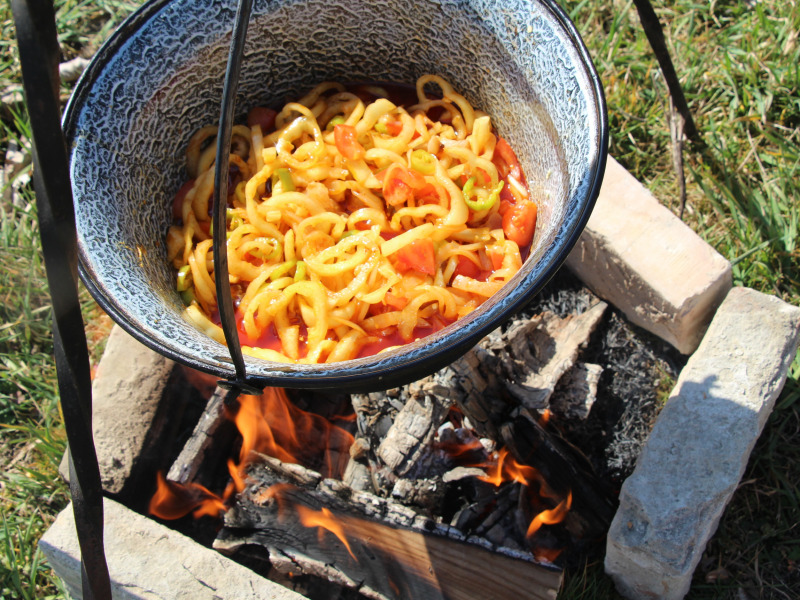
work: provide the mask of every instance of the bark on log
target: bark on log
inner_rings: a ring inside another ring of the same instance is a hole
[[[228,447],[235,434],[235,428],[228,421],[225,408],[230,399],[234,399],[239,395],[232,390],[217,387],[209,400],[203,413],[192,434],[185,444],[179,455],[168,472],[167,479],[175,483],[186,484],[195,481],[201,468],[206,472],[216,472],[216,469],[209,466],[210,460],[227,460],[227,455],[217,449]],[[216,444],[217,451],[211,452],[211,447]]]
[[[586,420],[597,395],[598,384],[603,371],[600,365],[577,362],[574,366],[560,381],[550,401],[550,407],[553,413],[566,420]]]
[[[301,467],[284,465],[273,459],[266,458],[249,473],[251,483],[225,517],[225,526],[213,546],[221,551],[233,551],[246,544],[257,544],[266,548],[275,567],[317,575],[356,589],[369,598],[391,599],[408,598],[471,600],[475,598],[517,597],[523,589],[527,598],[554,599],[561,582],[561,573],[558,569],[533,562],[528,555],[508,549],[493,547],[484,540],[467,539],[452,527],[434,523],[406,508],[369,494],[355,492],[336,480],[322,480]],[[336,520],[331,524],[323,523],[323,506]]]

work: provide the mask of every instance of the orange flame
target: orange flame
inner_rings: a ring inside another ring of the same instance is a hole
[[[563,500],[554,508],[549,510],[545,510],[536,515],[529,525],[526,534],[526,538],[531,538],[539,529],[543,525],[550,525],[560,523],[565,518],[567,513],[571,507],[572,499],[572,495],[569,491],[567,498]]]
[[[542,410],[539,416],[538,423],[541,427],[545,427],[549,423],[552,413],[548,407]]]
[[[279,388],[267,388],[262,396],[240,396],[237,408],[229,411],[242,437],[238,463],[231,459],[228,466],[232,481],[221,498],[199,484],[183,485],[167,481],[159,472],[156,492],[151,500],[150,513],[164,519],[177,519],[193,511],[194,516],[218,515],[227,511],[226,502],[235,492],[241,492],[245,486],[245,473],[253,451],[273,456],[284,462],[305,464],[329,477],[341,477],[349,459],[349,448],[353,441],[353,435],[320,416],[300,410],[290,402],[284,390]]]
[[[297,505],[296,508],[301,524],[306,527],[319,527],[319,539],[321,544],[323,539],[323,532],[326,530],[334,534],[344,545],[353,559],[357,560],[353,553],[344,533],[343,524],[333,516],[330,510],[324,507],[319,512],[302,505]]]
[[[284,390],[280,388],[267,388],[262,396],[241,396],[234,420],[242,436],[242,445],[239,457],[239,477],[234,476],[237,491],[243,490],[243,473],[252,451],[270,455],[284,462],[310,465],[328,477],[341,477],[349,459],[348,450],[353,441],[353,435],[320,416],[303,411],[290,402]],[[321,464],[311,465],[314,461]]]
[[[212,516],[217,517],[226,511],[226,506],[221,498],[200,484],[191,483],[183,485],[167,481],[162,472],[157,472],[157,489],[149,504],[149,512],[157,517],[169,520],[181,518],[191,512],[196,519],[202,516]]]
[[[474,438],[463,443],[452,441],[440,441],[436,442],[436,447],[444,452],[457,464],[461,464],[467,466],[474,464],[475,456],[479,453],[485,453],[484,447],[479,440]]]
[[[563,551],[563,548],[554,549],[541,547],[536,547],[533,551],[534,556],[537,561],[553,563]]]
[[[487,475],[479,478],[497,487],[507,481],[515,481],[527,487],[534,480],[543,481],[537,471],[532,467],[519,463],[512,457],[510,457],[507,449],[501,449],[497,454],[497,459],[494,463],[478,465],[486,468]]]
[[[535,468],[519,463],[510,455],[506,449],[502,449],[497,452],[497,457],[494,463],[477,465],[486,469],[486,475],[479,478],[497,487],[508,481],[514,481],[530,489],[534,483],[538,484],[538,499],[534,496],[531,500],[533,505],[539,505],[539,499],[544,498],[552,500],[559,500],[559,495],[552,490],[543,477]],[[572,495],[569,491],[567,498],[563,499],[553,508],[540,511],[530,522],[525,537],[530,540],[543,525],[553,525],[563,521],[571,507],[572,501]],[[547,557],[552,556],[553,560],[557,557],[561,550],[538,549],[534,550]]]

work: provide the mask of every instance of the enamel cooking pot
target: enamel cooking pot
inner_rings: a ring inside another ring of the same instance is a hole
[[[257,384],[301,388],[386,389],[424,376],[446,365],[523,307],[558,269],[583,230],[599,191],[607,155],[607,116],[601,85],[577,30],[557,4],[549,0],[413,0],[372,2],[343,0],[256,0],[249,25],[236,105],[241,114],[254,105],[280,105],[322,81],[387,81],[413,84],[422,73],[441,74],[476,107],[490,114],[497,130],[516,150],[539,208],[536,232],[527,262],[510,283],[467,317],[431,336],[376,356],[332,364],[284,365],[245,356],[247,375]],[[67,108],[64,124],[70,150],[71,174],[76,213],[81,277],[100,305],[131,335],[163,355],[221,378],[233,377],[234,370],[227,348],[204,335],[183,316],[184,305],[174,287],[174,274],[166,259],[165,241],[174,193],[187,178],[183,150],[195,129],[218,120],[221,92],[236,7],[232,0],[153,0],[134,13],[102,47],[83,76]]]

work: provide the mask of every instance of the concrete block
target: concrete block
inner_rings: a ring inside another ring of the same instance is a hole
[[[104,535],[107,561],[112,582],[112,599],[118,600],[304,600],[303,596],[265,578],[180,534],[109,499],[104,499],[105,530]],[[80,555],[71,503],[59,516],[40,541],[40,548],[56,573],[64,582],[71,596],[77,600],[82,599],[81,586]]]
[[[685,354],[693,353],[716,309],[732,286],[731,264],[720,255],[651,195],[648,190],[613,159],[609,157],[600,194],[588,224],[566,263],[595,293],[622,310],[632,322],[661,337]]]
[[[652,599],[677,600],[686,596],[696,566],[744,472],[750,453],[780,392],[800,342],[800,309],[775,298],[744,288],[733,288],[718,310],[700,346],[690,358],[659,417],[631,477],[621,487],[620,506],[609,530],[605,568],[623,595],[632,600]]]
[[[175,363],[144,346],[115,324],[112,330],[93,382],[93,433],[104,490],[115,495],[122,494],[126,486],[137,485],[135,474],[141,460],[159,433],[153,429],[161,423],[155,416]],[[60,469],[63,476],[68,480],[68,465],[66,455]]]

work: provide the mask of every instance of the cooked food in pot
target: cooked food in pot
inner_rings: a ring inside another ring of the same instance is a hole
[[[243,353],[273,361],[308,363],[335,362],[371,355],[431,334],[471,312],[511,279],[521,266],[533,236],[537,210],[512,147],[494,132],[490,117],[476,109],[443,78],[427,74],[416,81],[416,89],[392,85],[351,85],[323,82],[298,101],[286,104],[279,112],[259,106],[250,111],[247,125],[234,126],[231,146],[227,219],[227,253]],[[173,221],[167,236],[168,255],[177,271],[177,288],[185,301],[187,317],[215,340],[225,343],[217,312],[210,210],[213,190],[216,126],[197,130],[185,151],[190,180],[176,193]]]

